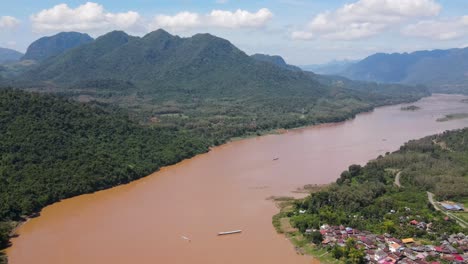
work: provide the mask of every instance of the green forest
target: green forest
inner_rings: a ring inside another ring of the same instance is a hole
[[[331,184],[328,188],[312,194],[306,198],[295,202],[296,210],[305,210],[306,214],[297,214],[292,217],[292,224],[303,232],[307,229],[315,229],[324,224],[349,226],[357,229],[370,231],[377,234],[387,233],[398,238],[412,237],[432,241],[444,234],[450,234],[468,231],[452,220],[445,219],[445,215],[435,209],[429,201],[427,192],[433,192],[438,201],[450,200],[466,204],[468,200],[468,146],[465,142],[465,137],[468,141],[468,129],[450,131],[416,140],[409,141],[396,152],[387,154],[369,162],[366,166],[352,165],[342,173],[335,183]],[[412,219],[432,224],[430,233],[407,223]],[[401,188],[395,185],[395,176],[399,171],[401,176]]]

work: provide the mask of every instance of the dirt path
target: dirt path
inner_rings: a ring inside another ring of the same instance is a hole
[[[399,172],[396,174],[394,183],[397,187],[401,188],[400,178],[401,174],[401,171],[397,171]]]

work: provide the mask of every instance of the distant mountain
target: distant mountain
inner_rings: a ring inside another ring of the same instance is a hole
[[[26,54],[22,58],[22,60],[29,60],[42,61],[50,57],[52,57],[62,53],[68,50],[93,41],[93,39],[87,34],[80,33],[76,32],[63,32],[53,36],[47,37],[43,37],[33,42],[28,48]]]
[[[253,54],[255,55],[251,55],[252,58],[258,61],[268,62],[283,68],[286,69],[294,71],[301,71],[301,69],[299,67],[292,65],[287,64],[286,62],[281,56],[275,55],[257,54]]]
[[[19,60],[23,55],[23,54],[15,50],[10,49],[6,48],[1,48],[0,46],[0,63],[14,62]]]
[[[141,91],[149,93],[162,93],[165,97],[176,94],[180,97],[192,97],[198,95],[219,97],[228,95],[243,96],[265,95],[269,93],[295,95],[304,94],[311,96],[321,96],[328,93],[327,89],[300,71],[290,71],[271,63],[260,62],[250,57],[226,40],[207,34],[198,34],[186,39],[172,35],[163,30],[158,30],[141,37],[132,37],[121,31],[111,32],[98,38],[94,42],[76,48],[45,61],[22,77],[36,82],[41,81],[52,82],[56,84],[76,87],[105,82],[131,83]]]
[[[306,71],[311,71],[318,74],[333,75],[338,74],[346,70],[348,67],[357,62],[358,61],[350,60],[336,60],[328,63],[322,64],[303,65],[299,67]]]
[[[349,67],[340,74],[346,77],[357,80],[383,82],[391,82],[409,84],[423,84],[429,87],[434,91],[439,92],[461,92],[468,93],[468,48],[462,49],[437,50],[427,51],[419,51],[411,53],[396,53],[390,54],[380,53],[372,55]]]

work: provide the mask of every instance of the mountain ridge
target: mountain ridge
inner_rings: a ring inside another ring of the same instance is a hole
[[[215,89],[227,93],[235,86],[236,91],[252,88],[272,89],[281,90],[279,86],[286,87],[286,83],[293,82],[305,92],[307,87],[319,89],[319,84],[300,72],[294,73],[273,65],[262,64],[251,58],[228,41],[209,34],[197,34],[189,38],[181,38],[177,36],[173,36],[163,30],[158,30],[141,37],[132,37],[121,31],[110,32],[98,38],[94,41],[48,59],[36,68],[26,73],[25,78],[35,81],[50,81],[61,84],[100,79],[115,79],[123,81],[129,81],[147,90],[149,86],[160,89],[184,89],[194,91]]]

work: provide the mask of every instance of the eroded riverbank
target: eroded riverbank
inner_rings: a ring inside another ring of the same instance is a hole
[[[467,97],[450,95],[435,95],[412,104],[422,107],[416,112],[400,111],[401,105],[383,107],[369,113],[359,114],[355,119],[337,124],[321,125],[292,131],[279,135],[271,135],[232,142],[215,148],[211,151],[162,170],[138,181],[104,191],[68,199],[45,208],[40,217],[32,219],[18,230],[20,237],[13,239],[13,245],[7,252],[11,263],[173,263],[310,263],[310,258],[297,255],[291,244],[275,232],[270,219],[278,211],[274,204],[265,198],[273,196],[290,196],[292,191],[306,184],[324,184],[335,180],[346,167],[353,163],[363,163],[389,151],[393,151],[408,140],[468,125],[468,120],[464,119],[441,122],[434,121],[445,114],[468,112],[468,104],[460,102]],[[218,231],[242,229],[242,234],[224,237],[217,237]],[[181,236],[189,237],[191,242],[184,241]]]

